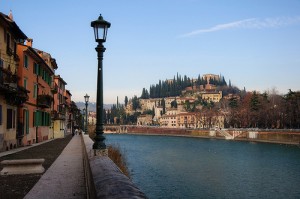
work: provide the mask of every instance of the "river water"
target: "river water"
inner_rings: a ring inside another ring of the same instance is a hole
[[[272,144],[231,141],[182,137],[133,135],[112,134],[106,136],[106,145],[114,144],[120,147],[126,157],[133,182],[151,199],[168,198],[172,199],[177,198],[289,198],[300,198],[300,148],[296,146],[291,146]]]

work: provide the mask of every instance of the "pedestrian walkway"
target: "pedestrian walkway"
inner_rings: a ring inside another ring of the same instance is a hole
[[[81,135],[75,135],[70,142],[63,151],[62,153],[55,161],[51,166],[43,175],[40,179],[25,197],[27,199],[32,199],[41,198],[45,199],[60,198],[72,198],[79,199],[86,198],[86,193],[84,172],[83,163],[83,155],[82,148]]]
[[[0,152],[0,157],[15,153],[16,153],[23,150],[28,149],[32,147],[38,146],[39,145],[44,144],[48,142],[52,141],[55,139],[50,139],[42,142],[36,143],[35,143],[29,146],[20,147],[18,148],[12,149],[8,151]]]

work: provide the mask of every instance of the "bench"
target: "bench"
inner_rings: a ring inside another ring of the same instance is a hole
[[[1,164],[3,167],[2,172],[1,170],[0,175],[9,175],[28,174],[32,174],[43,173],[45,170],[42,164],[45,160],[46,159],[20,159],[16,160],[5,160],[1,162]]]

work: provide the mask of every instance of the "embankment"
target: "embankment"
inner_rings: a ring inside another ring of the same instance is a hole
[[[300,130],[296,129],[297,130],[282,129],[278,130],[270,129],[269,130],[263,129],[182,129],[154,127],[129,126],[127,127],[127,133],[134,134],[157,135],[185,136],[188,136],[204,138],[210,138],[223,139],[245,141],[265,142],[272,143],[285,144],[300,145]]]

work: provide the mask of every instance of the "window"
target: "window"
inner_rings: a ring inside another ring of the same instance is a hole
[[[15,110],[11,109],[7,109],[7,129],[15,128],[15,117],[16,113],[15,115]]]
[[[24,127],[24,132],[27,134],[29,134],[29,111],[24,109],[23,112],[23,119],[24,117],[23,121]]]
[[[51,118],[49,113],[47,112],[39,111],[39,110],[35,112],[34,113],[34,126],[50,126],[51,122]]]
[[[37,98],[37,94],[38,86],[37,84],[34,84],[33,94],[33,98]]]
[[[24,67],[28,68],[28,56],[26,55],[24,55]]]
[[[33,70],[34,74],[37,74],[38,76],[39,72],[39,65],[38,64],[34,62],[33,66]]]
[[[27,88],[27,78],[24,78],[24,82],[23,85],[26,90]]]
[[[0,125],[2,125],[2,105],[0,105]]]
[[[11,52],[12,51],[11,46],[11,37],[9,33],[6,33],[6,41],[7,47],[7,51]]]
[[[0,68],[3,68],[4,66],[4,60],[0,58]]]

